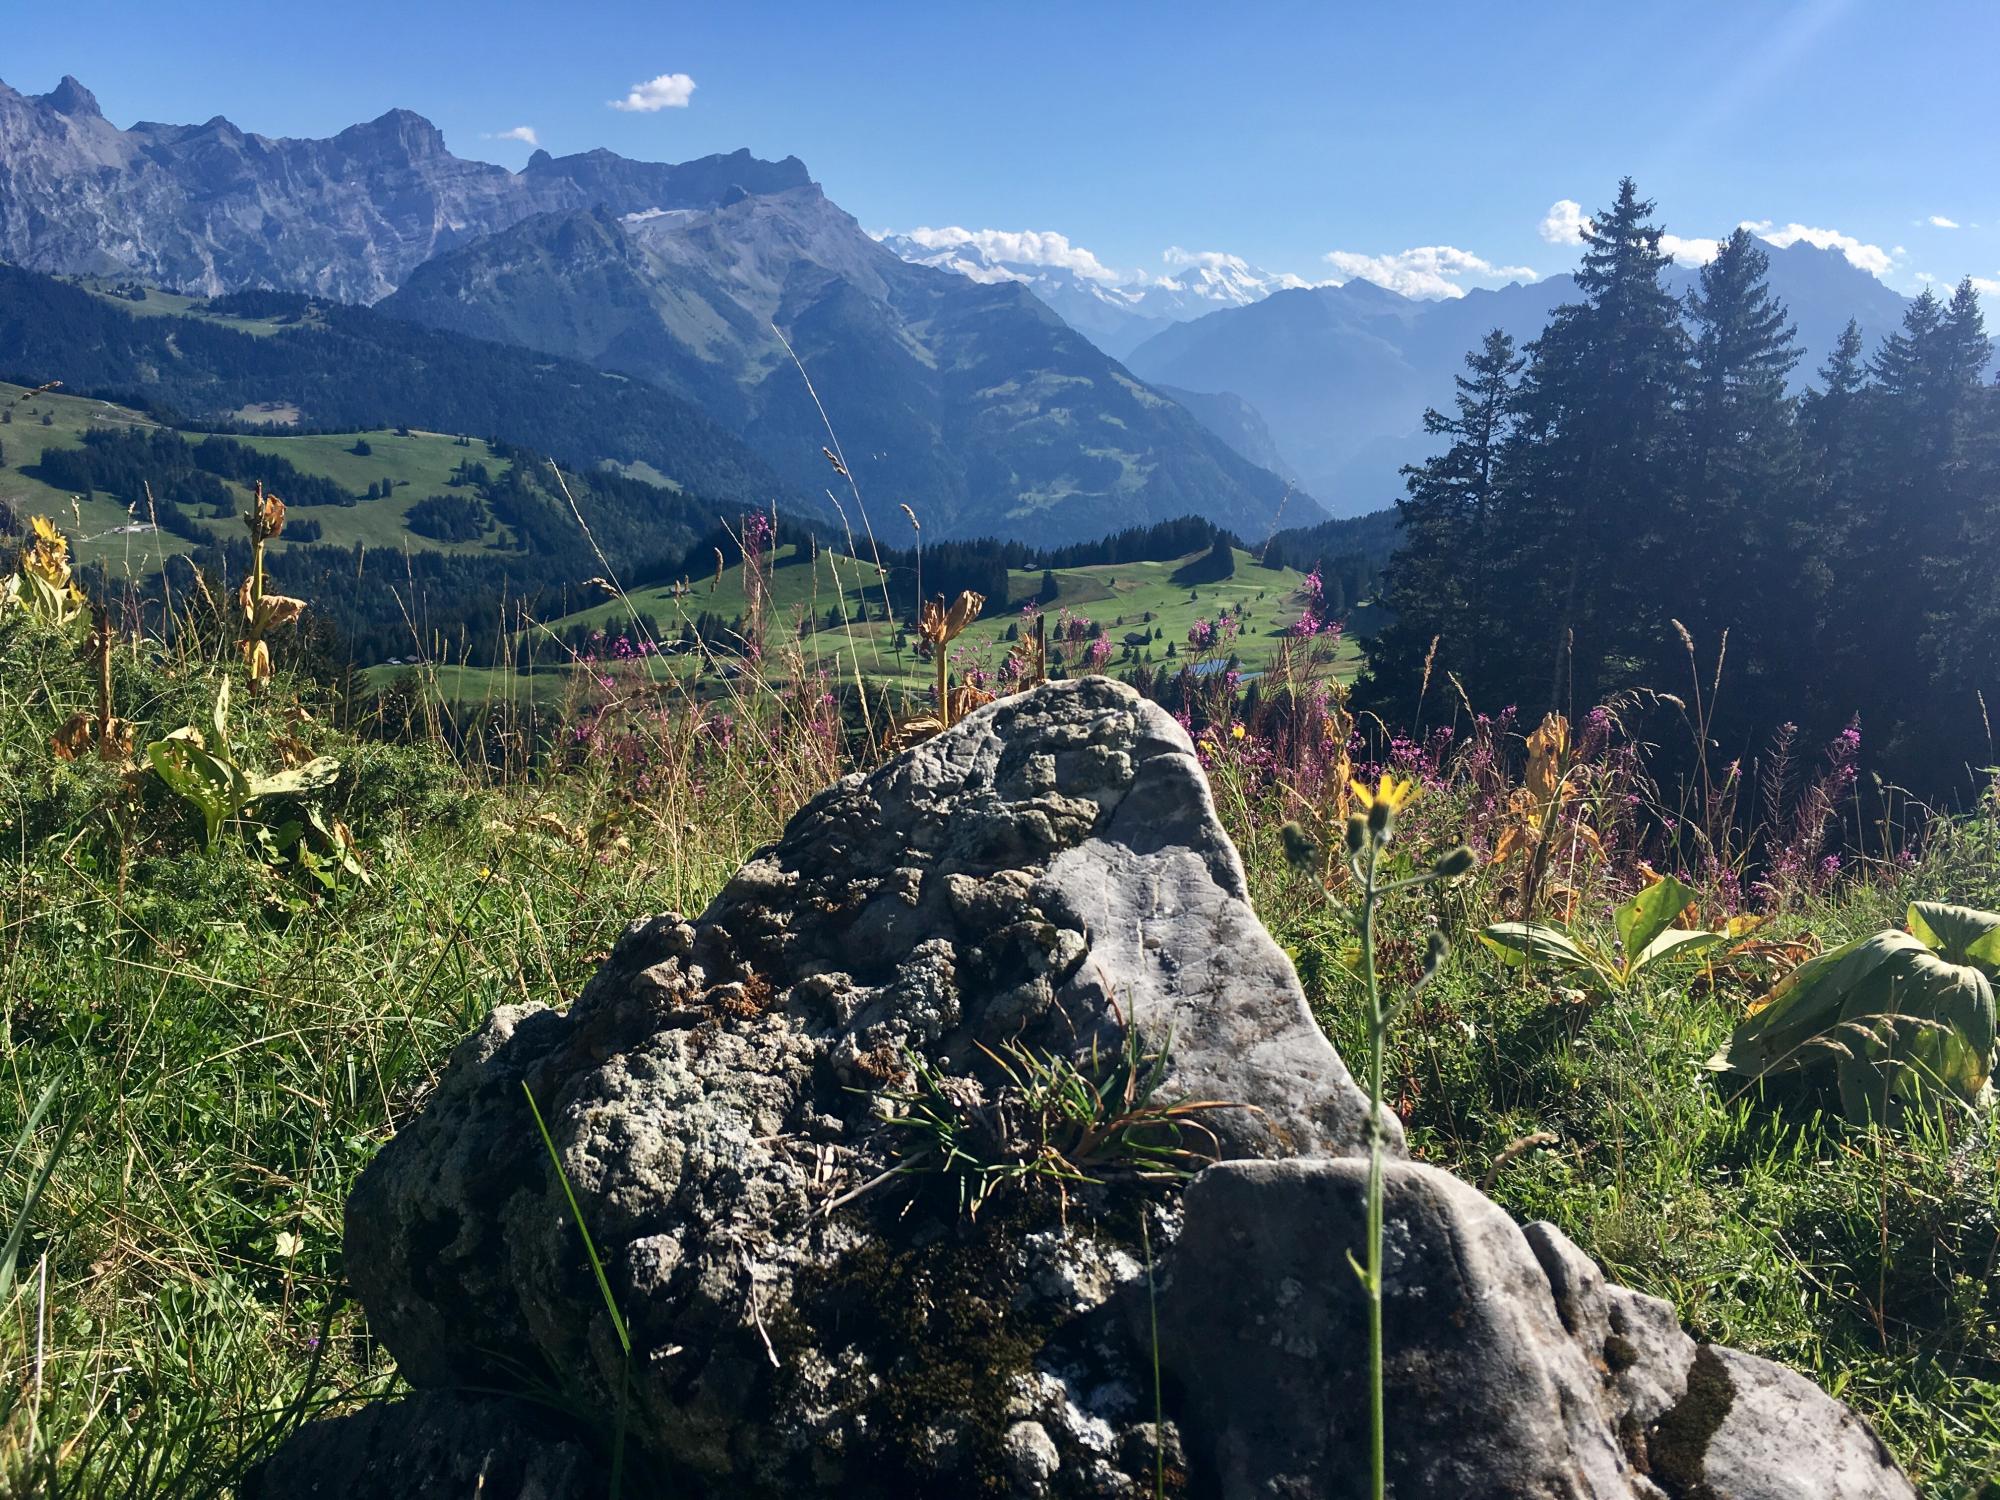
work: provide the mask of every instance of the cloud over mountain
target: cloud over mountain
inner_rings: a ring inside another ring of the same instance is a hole
[[[1794,222],[1774,230],[1771,220],[1744,221],[1743,226],[1775,246],[1785,248],[1802,241],[1821,249],[1838,249],[1851,264],[1878,277],[1885,277],[1893,270],[1893,252],[1833,229],[1807,226]]]
[[[1503,285],[1511,281],[1534,281],[1538,274],[1530,267],[1496,265],[1469,251],[1450,246],[1422,246],[1378,257],[1350,251],[1331,251],[1322,258],[1346,279],[1360,278],[1409,297],[1424,299],[1452,299],[1464,296],[1471,285]]]
[[[1061,233],[1050,231],[1012,231],[949,226],[913,228],[900,238],[929,251],[948,252],[970,246],[980,252],[985,261],[1004,264],[1061,267],[1089,279],[1111,284],[1130,279],[1104,265],[1090,250],[1073,244]]]
[[[1581,229],[1586,217],[1579,201],[1564,199],[1552,204],[1539,225],[1539,233],[1544,240],[1553,244],[1581,244]]]

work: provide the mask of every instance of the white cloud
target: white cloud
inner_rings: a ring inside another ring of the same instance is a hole
[[[2000,279],[1993,279],[1973,277],[1971,283],[1976,293],[1983,297],[2000,297]]]
[[[1582,226],[1587,217],[1577,201],[1564,199],[1553,204],[1540,223],[1539,230],[1542,239],[1553,244],[1576,244],[1582,241]]]
[[[534,127],[527,125],[520,125],[501,131],[488,133],[485,138],[495,140],[515,141],[527,144],[533,147],[539,147],[540,143]]]
[[[1961,227],[1960,223],[1942,215],[1930,215],[1927,221],[1930,226],[1945,229],[1956,229]]]
[[[1822,249],[1838,249],[1851,264],[1878,277],[1885,277],[1892,272],[1894,257],[1890,251],[1832,229],[1814,227],[1793,223],[1774,229],[1770,220],[1744,221],[1741,227],[1749,229],[1774,246],[1785,248],[1801,241]]]
[[[634,85],[623,99],[607,101],[608,107],[624,112],[655,112],[668,108],[687,108],[696,85],[691,76],[685,73],[661,74],[650,80]]]
[[[1102,264],[1090,250],[1073,244],[1061,233],[1045,231],[1009,231],[948,226],[939,228],[921,227],[909,231],[905,237],[926,249],[942,251],[970,246],[990,260],[1065,268],[1088,279],[1114,284],[1125,278]]]
[[[1525,266],[1497,266],[1471,252],[1449,246],[1423,246],[1388,255],[1372,256],[1350,251],[1332,251],[1322,258],[1345,278],[1360,278],[1413,298],[1447,299],[1465,296],[1465,282],[1478,283],[1536,279],[1537,273]]]
[[[1722,246],[1722,241],[1713,238],[1695,237],[1684,237],[1666,233],[1661,236],[1661,248],[1674,257],[1677,263],[1684,265],[1704,265],[1716,258]]]

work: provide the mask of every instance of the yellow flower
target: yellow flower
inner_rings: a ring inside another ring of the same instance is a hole
[[[1405,806],[1417,796],[1419,788],[1412,779],[1399,780],[1385,771],[1380,778],[1379,785],[1372,790],[1359,780],[1350,781],[1350,788],[1363,807],[1371,810],[1379,806],[1394,812]]]
[[[1243,725],[1239,723],[1232,726],[1231,733],[1232,738],[1239,741],[1245,738],[1246,731]]]

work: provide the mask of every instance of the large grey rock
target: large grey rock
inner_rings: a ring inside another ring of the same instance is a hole
[[[1522,1229],[1474,1188],[1429,1167],[1393,1161],[1385,1171],[1385,1384],[1391,1494],[1486,1500],[1886,1500],[1915,1495],[1865,1421],[1794,1373],[1735,1351],[1694,1344],[1665,1303],[1614,1285],[1551,1224]],[[1366,1161],[1303,1159],[1223,1163],[1204,1172],[1186,1189],[1184,1225],[1159,1296],[1160,1356],[1184,1394],[1179,1413],[1200,1465],[1223,1497],[1364,1495],[1368,1464],[1365,1303],[1347,1256],[1364,1257]]]
[[[410,1408],[428,1435],[450,1430],[451,1389],[554,1387],[571,1411],[627,1412],[635,1448],[687,1494],[1142,1496],[1162,1471],[1179,1494],[1358,1496],[1366,1476],[1363,1302],[1347,1255],[1361,1253],[1365,1103],[1311,1018],[1289,963],[1257,922],[1185,733],[1163,712],[1109,681],[1089,678],[1002,701],[869,776],[849,777],[817,798],[690,923],[669,915],[634,925],[567,1014],[508,1006],[460,1046],[432,1099],[365,1172],[349,1203],[346,1261],[373,1328],[430,1405]],[[1911,1493],[1862,1421],[1803,1381],[1742,1355],[1694,1346],[1665,1304],[1615,1286],[1550,1225],[1523,1229],[1466,1184],[1406,1161],[1391,1127],[1387,1296],[1395,1494],[1519,1500],[1779,1500]],[[1180,1140],[1220,1159],[1186,1185],[1142,1178],[1114,1156],[1093,1159],[1085,1182],[1029,1173],[969,1214],[980,1178],[938,1168],[945,1146],[1026,1171],[1044,1137],[1019,1075],[1027,1059],[1067,1058],[1101,1076],[1136,1032],[1141,1053],[1167,1050],[1160,1100],[1223,1100]],[[537,1100],[633,1344],[629,1365],[525,1099]],[[378,1418],[297,1440],[368,1457],[402,1418]],[[561,1440],[522,1436],[551,1472],[569,1472]],[[459,1427],[477,1447],[484,1418],[470,1409]]]
[[[923,1142],[883,1121],[882,1094],[912,1087],[914,1057],[937,1069],[995,1155],[1023,1154],[1018,1100],[993,1058],[1011,1046],[1103,1063],[1117,1056],[1130,1025],[1171,1057],[1159,1098],[1227,1101],[1185,1139],[1226,1157],[1350,1151],[1361,1143],[1366,1105],[1312,1019],[1289,963],[1257,921],[1187,738],[1173,719],[1116,683],[1089,678],[998,703],[870,776],[847,778],[802,809],[780,842],[752,858],[695,923],[663,917],[634,926],[567,1015],[505,1007],[460,1047],[425,1112],[383,1150],[349,1203],[347,1263],[374,1330],[420,1387],[505,1381],[524,1368],[561,1372],[593,1406],[616,1400],[625,1361],[522,1094],[534,1090],[632,1336],[634,1426],[667,1461],[746,1495],[815,1479],[895,1486],[919,1453],[1025,1473],[1055,1454],[1051,1476],[1115,1472],[1142,1411],[1123,1322],[1100,1309],[1143,1273],[1131,1211],[1062,1217],[1051,1193],[1036,1223],[1015,1222],[1028,1194],[968,1225],[947,1181],[937,1209],[905,1215],[908,1181],[868,1187]]]

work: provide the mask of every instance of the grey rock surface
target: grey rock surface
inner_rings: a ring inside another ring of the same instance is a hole
[[[615,1399],[624,1361],[522,1094],[532,1087],[634,1338],[634,1422],[676,1466],[744,1494],[866,1467],[906,1463],[918,1448],[1023,1473],[1029,1426],[1052,1444],[1063,1476],[1119,1464],[1124,1429],[1142,1418],[1123,1321],[1105,1307],[1143,1275],[1135,1225],[1009,1224],[998,1208],[967,1224],[946,1182],[944,1212],[905,1217],[906,1180],[869,1188],[913,1149],[908,1131],[883,1124],[882,1091],[908,1093],[922,1058],[1002,1156],[1020,1147],[997,1054],[1012,1046],[1108,1065],[1132,1027],[1171,1057],[1159,1098],[1221,1100],[1193,1143],[1224,1157],[1355,1150],[1366,1105],[1311,1017],[1289,963],[1257,921],[1186,735],[1167,714],[1111,681],[1087,678],[995,704],[868,777],[850,777],[819,796],[733,878],[697,922],[661,917],[633,927],[567,1015],[505,1007],[460,1047],[428,1107],[367,1170],[349,1204],[346,1258],[373,1328],[420,1387],[503,1381],[519,1366],[565,1372],[599,1408]],[[949,1344],[970,1326],[1011,1357]]]
[[[422,1393],[305,1427],[246,1482],[241,1500],[413,1500],[417,1497],[476,1497],[480,1500],[601,1500],[608,1492],[608,1476],[594,1451],[551,1426],[550,1414],[527,1404],[498,1398]]]
[[[830,787],[750,860],[696,921],[666,916],[635,924],[567,1014],[507,1006],[461,1044],[430,1101],[365,1172],[348,1204],[347,1268],[374,1330],[430,1404],[410,1409],[427,1435],[448,1431],[453,1389],[556,1386],[572,1410],[612,1413],[625,1393],[634,1442],[685,1494],[1143,1496],[1162,1473],[1175,1495],[1358,1496],[1366,1480],[1365,1311],[1347,1255],[1361,1253],[1364,1101],[1310,1016],[1290,965],[1257,921],[1186,735],[1164,712],[1110,681],[1086,678],[1001,701],[877,771]],[[1391,1138],[1387,1295],[1393,1494],[1527,1500],[1775,1500],[1912,1493],[1863,1421],[1795,1375],[1688,1339],[1667,1305],[1614,1285],[1551,1225],[1520,1226],[1465,1183],[1406,1161]],[[1160,1099],[1226,1100],[1180,1139],[1216,1161],[1186,1184],[1141,1179],[1113,1156],[1062,1185],[1031,1173],[968,1213],[979,1179],[944,1171],[939,1121],[980,1161],[1024,1168],[1040,1139],[1020,1076],[1029,1060],[1063,1059],[1105,1077],[1136,1027],[1140,1054],[1167,1050]],[[536,1098],[631,1335],[629,1369],[525,1099]],[[372,1416],[295,1440],[333,1445],[319,1465],[366,1464],[401,1417]],[[550,1475],[568,1473],[561,1441],[523,1434]]]
[[[1385,1384],[1391,1494],[1488,1500],[1898,1500],[1915,1494],[1866,1422],[1801,1377],[1761,1359],[1691,1340],[1666,1303],[1615,1285],[1551,1224],[1520,1226],[1472,1187],[1428,1166],[1396,1162],[1385,1170]],[[1362,1495],[1368,1467],[1365,1305],[1347,1255],[1363,1256],[1367,1164],[1355,1159],[1223,1162],[1187,1187],[1184,1224],[1159,1295],[1162,1361],[1183,1393],[1182,1421],[1196,1448],[1195,1461],[1223,1497]]]
[[[1186,1191],[1185,1222],[1160,1299],[1162,1360],[1185,1392],[1184,1428],[1224,1496],[1360,1494],[1369,1468],[1366,1309],[1348,1255],[1364,1256],[1366,1161],[1298,1159],[1224,1165],[1203,1173]],[[1385,1177],[1385,1332],[1391,1486],[1398,1495],[1609,1500],[1643,1494],[1598,1407],[1596,1373],[1557,1315],[1547,1280],[1511,1218],[1472,1188],[1434,1169],[1397,1163]]]

